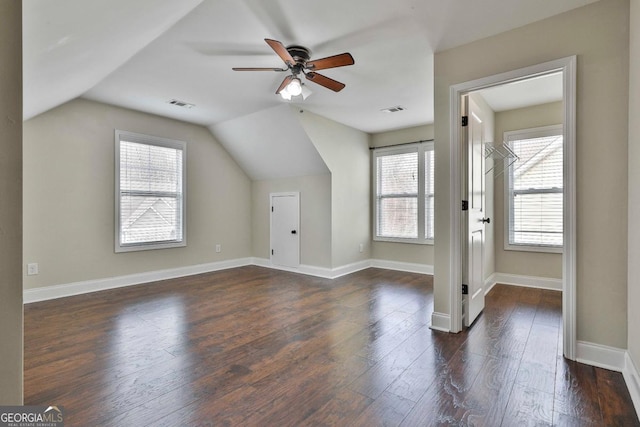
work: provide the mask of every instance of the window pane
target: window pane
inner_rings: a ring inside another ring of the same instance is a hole
[[[158,145],[154,145],[155,137],[119,132],[118,156],[119,174],[116,178],[117,189],[119,193],[117,216],[119,227],[117,233],[116,252],[123,251],[182,246],[186,243],[184,232],[184,190],[183,175],[185,142],[158,139]],[[131,142],[128,138],[138,141],[138,137],[151,142]]]
[[[562,162],[563,164],[562,135],[559,136],[536,138],[512,141],[512,146],[515,153],[519,156],[519,160],[514,164],[515,169],[513,187],[516,190],[535,188],[562,188],[563,184],[563,173]]]
[[[375,195],[375,231],[374,239],[404,241],[408,239],[420,244],[433,239],[434,228],[433,193],[434,189],[433,180],[434,167],[433,150],[433,144],[416,144],[412,147],[393,148],[375,153],[374,161]]]
[[[510,167],[510,182],[511,208],[509,222],[509,244],[553,246],[563,246],[563,195],[563,143],[562,134],[542,137],[512,140],[510,144],[514,152],[519,156],[519,160]]]
[[[406,197],[402,198],[382,198],[378,200],[378,210],[379,214],[378,227],[378,236],[383,237],[414,238],[418,238],[418,212],[417,197]]]
[[[401,194],[408,194],[417,195],[418,189],[418,152],[407,153],[377,157],[377,169],[378,195]]]
[[[122,141],[120,145],[120,168],[121,174],[120,191],[173,192],[180,192],[182,175],[182,150],[171,148]]]
[[[562,193],[529,193],[527,194],[516,194],[513,203],[513,239],[512,243],[520,244],[524,243],[538,245],[552,245],[561,246],[563,238],[562,233],[563,229],[562,198]]]
[[[179,204],[179,199],[168,197],[146,196],[122,196],[120,204],[121,220],[121,244],[146,243],[168,241],[182,241],[182,231]]]

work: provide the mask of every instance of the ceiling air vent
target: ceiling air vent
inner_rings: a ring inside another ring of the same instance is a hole
[[[393,113],[406,110],[405,109],[405,108],[401,106],[393,106],[395,107],[386,108],[381,110],[382,112],[389,113]]]
[[[179,107],[190,109],[194,107],[195,107],[195,105],[182,101],[174,99],[172,99],[168,101],[168,103]]]

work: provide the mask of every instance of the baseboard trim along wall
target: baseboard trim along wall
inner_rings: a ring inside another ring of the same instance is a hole
[[[640,414],[640,374],[638,370],[633,361],[627,352],[625,352],[625,368],[622,372],[628,389],[630,393],[634,406],[636,410],[636,413]]]
[[[366,260],[334,268],[322,267],[306,265],[300,265],[297,267],[290,267],[275,265],[268,259],[262,258],[252,258],[252,264],[258,266],[313,276],[328,279],[333,279],[371,267],[371,260]]]
[[[433,275],[433,265],[402,262],[377,259],[370,259],[334,268],[303,265],[295,268],[272,265],[270,259],[251,257],[196,265],[101,279],[91,280],[24,290],[24,304],[29,303],[134,285],[217,271],[232,268],[253,265],[329,279],[333,279],[371,267],[422,274]],[[502,273],[493,273],[485,282],[485,293],[489,292],[497,283],[520,286],[554,290],[562,290],[562,280],[539,277],[517,275]],[[434,323],[433,329],[450,331],[448,327],[450,320],[447,314],[446,325],[441,328]]]
[[[623,372],[625,369],[625,358],[626,350],[588,342],[581,341],[577,341],[576,346],[576,361],[582,363],[602,368],[619,372]]]
[[[627,350],[581,341],[576,342],[576,361],[581,363],[622,373],[633,402],[636,412],[640,417],[640,375]]]
[[[335,268],[301,265],[296,268],[272,265],[270,259],[258,258],[243,258],[237,259],[177,268],[99,279],[71,283],[24,290],[24,304],[100,291],[164,280],[252,265],[275,269],[329,279],[333,279],[371,267],[381,268],[426,274],[433,274],[433,266],[380,260],[365,260]]]
[[[498,283],[502,284],[536,288],[548,290],[562,291],[563,285],[562,279],[549,278],[532,276],[519,275],[495,272],[485,282],[486,292],[488,293],[493,286]]]
[[[232,260],[154,271],[121,276],[77,282],[65,284],[24,290],[24,304],[71,296],[123,287],[132,286],[157,281],[171,279],[250,265],[252,263],[250,258],[241,258]]]
[[[371,267],[415,273],[433,275],[434,268],[433,265],[412,263],[393,261],[377,259],[371,259]]]
[[[430,328],[437,331],[446,332],[450,332],[451,326],[450,315],[448,314],[439,313],[434,311],[431,318],[431,324]]]

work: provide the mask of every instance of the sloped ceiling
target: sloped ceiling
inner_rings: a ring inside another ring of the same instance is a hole
[[[98,1],[74,0],[53,1],[47,0],[23,0],[23,75],[24,87],[23,100],[25,120],[82,95],[123,65],[197,6],[203,0],[120,0]]]
[[[325,0],[321,2],[284,0],[24,0],[23,5],[24,116],[28,119],[79,96],[101,102],[203,125],[228,138],[244,133],[229,131],[237,119],[248,128],[261,126],[281,106],[293,105],[367,133],[394,130],[433,122],[433,53],[486,37],[591,3],[596,0],[491,0],[473,1],[451,0]],[[274,93],[286,73],[262,72],[233,72],[231,67],[282,67],[282,62],[264,42],[264,37],[311,48],[313,59],[350,51],[356,65],[321,71],[327,76],[345,83],[347,87],[338,94],[311,82],[306,84],[315,93],[303,102],[283,100]],[[292,153],[286,142],[301,138],[298,128],[283,126],[278,133],[255,134],[267,142],[270,152]],[[260,150],[252,149],[244,154],[258,157],[251,161],[237,159],[251,176],[266,177]],[[232,154],[244,149],[246,141],[228,141],[227,146]],[[195,108],[183,109],[167,103],[171,98],[195,104]],[[382,113],[381,109],[400,105],[406,109],[399,113]],[[306,174],[318,172],[317,164],[309,160]],[[289,176],[299,166],[294,162],[285,162]]]
[[[328,174],[329,170],[313,145],[296,116],[300,112],[288,105],[281,105],[210,126],[211,133],[215,136],[249,176],[253,180],[261,180],[310,175]]]

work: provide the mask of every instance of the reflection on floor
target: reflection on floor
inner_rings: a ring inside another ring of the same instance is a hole
[[[370,268],[332,281],[257,267],[244,267],[207,274],[27,305],[25,309],[25,405],[63,405],[67,425],[111,425],[115,426],[268,425],[390,425],[421,426],[446,424],[499,426],[528,425],[640,425],[621,374],[563,360],[561,353],[561,295],[557,292],[498,285],[488,294],[485,310],[470,330],[456,335],[429,330],[433,299],[432,276]]]

